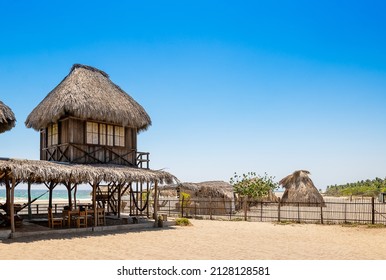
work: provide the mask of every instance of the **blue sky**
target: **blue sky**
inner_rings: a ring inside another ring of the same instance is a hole
[[[108,1],[56,1],[0,1],[0,99],[13,109],[18,120],[16,128],[0,136],[0,156],[35,159],[39,157],[39,134],[23,125],[31,110],[67,75],[74,62],[96,67],[108,73],[112,81],[129,93],[147,110],[153,121],[153,127],[139,135],[139,150],[151,152],[151,167],[157,169],[164,168],[183,181],[228,180],[234,172],[242,173],[252,171],[262,174],[266,172],[278,180],[298,169],[308,169],[316,186],[323,189],[328,185],[386,176],[386,105],[386,5],[381,1],[291,1]]]

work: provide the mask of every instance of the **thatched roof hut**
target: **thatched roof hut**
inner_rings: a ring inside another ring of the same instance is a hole
[[[182,192],[186,193],[190,196],[190,200],[193,204],[189,207],[192,213],[194,207],[195,214],[202,215],[209,215],[209,210],[213,214],[228,214],[235,209],[233,187],[229,183],[222,181],[205,181],[207,182],[195,183],[191,183],[185,182],[176,184],[172,184],[160,187],[160,201],[177,199],[177,193]]]
[[[118,124],[124,127],[132,127],[137,129],[138,131],[145,130],[151,125],[151,119],[142,106],[138,103],[118,86],[111,81],[106,73],[100,70],[90,66],[75,64],[71,69],[70,73],[65,77],[59,85],[55,87],[29,115],[25,123],[28,128],[33,128],[36,130],[44,129],[50,124],[56,122],[66,115],[68,115],[85,120],[91,119],[97,121]]]
[[[2,133],[13,128],[15,126],[16,120],[15,116],[11,109],[1,101],[0,102],[0,133]]]
[[[318,204],[324,206],[326,205],[322,196],[314,185],[312,181],[309,177],[310,172],[305,170],[298,170],[282,179],[279,183],[281,185],[286,189],[281,199],[281,203],[291,203],[314,204]]]

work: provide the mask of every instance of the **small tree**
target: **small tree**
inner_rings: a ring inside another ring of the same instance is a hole
[[[260,176],[253,172],[249,172],[240,176],[235,172],[234,177],[230,178],[230,182],[233,186],[234,192],[240,195],[249,199],[259,199],[269,195],[269,193],[273,191],[278,188],[278,184],[273,181],[275,177],[269,176],[265,172],[264,176]]]

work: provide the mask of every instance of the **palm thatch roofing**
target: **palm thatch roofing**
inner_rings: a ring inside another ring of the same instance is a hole
[[[28,128],[32,128],[39,130],[48,127],[49,123],[54,123],[65,116],[71,116],[86,120],[92,120],[136,128],[140,131],[145,130],[151,125],[151,119],[142,106],[138,103],[118,86],[111,81],[106,73],[93,67],[79,64],[75,64],[71,69],[69,74],[54,88],[28,116],[25,123]]]
[[[36,160],[1,159],[0,160],[0,183],[5,176],[13,178],[18,182],[44,183],[45,182],[82,184],[83,183],[91,183],[114,182],[122,184],[134,182],[156,182],[162,184],[170,184],[178,181],[176,177],[167,172],[163,171],[133,168],[123,166],[109,165],[101,165],[67,164]]]
[[[282,179],[279,183],[281,185],[286,189],[281,199],[281,203],[299,203],[320,204],[324,207],[326,205],[322,196],[319,192],[310,178],[309,179],[310,172],[305,170],[298,170]]]
[[[162,196],[176,196],[178,187],[182,191],[187,191],[190,193],[194,194],[195,197],[210,197],[214,198],[218,197],[221,198],[225,197],[230,199],[234,199],[233,187],[229,183],[222,181],[205,181],[207,182],[196,183],[182,182],[184,183],[173,184],[162,186],[159,189]]]
[[[11,109],[1,101],[0,102],[0,133],[2,133],[13,128],[15,126],[16,120],[15,116]]]

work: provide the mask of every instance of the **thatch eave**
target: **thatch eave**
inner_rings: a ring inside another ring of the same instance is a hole
[[[81,184],[86,183],[117,182],[121,183],[142,182],[157,182],[161,184],[171,184],[179,181],[177,178],[168,172],[162,171],[134,168],[112,165],[92,165],[70,164],[65,164],[45,161],[35,160],[0,159],[0,179],[5,173],[12,177],[18,182],[28,183],[26,182],[39,183],[51,182],[60,183],[68,183],[68,182]]]
[[[14,114],[10,108],[1,101],[0,102],[0,133],[10,130],[14,127],[16,123],[16,119]]]

